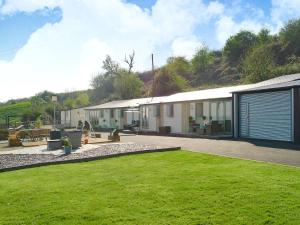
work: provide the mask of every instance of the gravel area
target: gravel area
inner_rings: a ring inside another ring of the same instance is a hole
[[[105,144],[96,146],[92,149],[80,152],[73,152],[68,155],[40,154],[0,154],[0,171],[6,171],[18,169],[27,167],[31,167],[38,166],[46,164],[55,164],[67,162],[73,162],[86,161],[116,156],[129,154],[134,153],[139,153],[160,151],[177,150],[181,148],[175,147],[163,147],[152,145],[146,144],[124,143],[117,143],[115,144]]]

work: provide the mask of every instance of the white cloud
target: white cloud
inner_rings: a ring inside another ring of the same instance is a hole
[[[183,56],[189,59],[191,59],[193,55],[194,55],[196,50],[204,46],[203,45],[195,36],[191,36],[193,37],[181,38],[177,38],[173,41],[172,46],[172,50],[173,56]]]
[[[254,6],[248,3],[244,5],[241,0],[237,0],[232,3],[232,9],[226,7],[225,13],[217,20],[216,24],[216,33],[217,39],[219,43],[218,48],[222,47],[226,41],[228,37],[235,34],[241,30],[247,30],[251,31],[255,33],[259,32],[262,28],[266,28],[270,30],[272,34],[278,33],[279,31],[289,19],[299,18],[300,14],[299,7],[300,9],[300,0],[271,0],[270,18],[267,16],[263,10]]]
[[[261,22],[256,20],[246,19],[239,22],[236,22],[232,17],[226,16],[222,16],[216,23],[216,34],[220,49],[224,45],[227,39],[231,36],[237,33],[242,30],[245,30],[257,33],[263,28],[267,28],[268,29],[272,32],[274,31],[274,27],[273,27],[269,24]]]
[[[214,16],[223,14],[225,9],[224,10],[224,5],[216,1],[212,1],[214,2],[210,2],[207,8],[206,12],[208,16]]]
[[[173,54],[180,54],[184,53],[190,55],[193,50],[199,46],[200,42],[194,35],[197,26],[206,23],[211,19],[223,12],[223,5],[217,2],[205,4],[200,0],[158,0],[151,11],[142,9],[135,5],[121,0],[36,0],[6,0],[4,6],[0,9],[2,14],[12,14],[20,11],[30,12],[47,7],[52,8],[58,6],[62,9],[63,17],[61,21],[53,25],[47,24],[32,34],[26,45],[18,51],[14,59],[10,62],[0,61],[0,75],[3,82],[0,83],[0,100],[6,100],[12,98],[29,96],[45,89],[56,92],[77,89],[84,89],[89,87],[91,76],[97,73],[101,68],[101,63],[106,54],[110,54],[116,61],[123,62],[125,53],[129,53],[134,49],[136,53],[135,70],[145,70],[151,68],[150,54],[154,53],[156,66],[163,64],[167,58]]]
[[[273,22],[276,27],[276,31],[278,31],[280,28],[285,22],[286,21],[290,19],[299,17],[300,15],[300,0],[272,0],[272,2],[271,17]]]

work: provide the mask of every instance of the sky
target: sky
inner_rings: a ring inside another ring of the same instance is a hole
[[[256,33],[262,28],[267,28],[273,33],[277,33],[286,22],[291,19],[300,18],[300,0],[219,0],[214,1],[204,0],[42,0],[0,0],[0,102],[15,98],[29,97],[44,90],[60,92],[89,89],[91,78],[102,71],[101,64],[107,54],[124,66],[124,55],[135,51],[134,71],[143,71],[151,69],[151,54],[153,53],[156,67],[164,64],[169,56],[184,56],[190,59],[198,48],[206,46],[212,49],[222,49],[228,37],[235,34],[241,30],[249,30]]]

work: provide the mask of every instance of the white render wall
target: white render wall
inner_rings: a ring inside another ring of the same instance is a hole
[[[182,133],[182,103],[173,103],[174,105],[174,113],[173,117],[168,117],[167,110],[167,105],[169,104],[163,104],[164,110],[163,117],[163,126],[170,126],[171,128],[171,133],[180,134]]]
[[[63,111],[61,111],[61,124],[67,126],[73,127],[77,127],[79,121],[81,120],[83,122],[85,119],[85,113],[83,108],[77,108],[79,109],[74,109]]]
[[[110,125],[110,113],[109,109],[102,109],[103,111],[103,117],[101,117],[101,113],[99,111],[99,118],[98,116],[99,126],[100,126],[104,128],[108,128]]]

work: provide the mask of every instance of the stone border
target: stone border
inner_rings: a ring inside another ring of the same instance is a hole
[[[117,157],[130,155],[137,154],[152,153],[157,152],[176,151],[181,150],[181,147],[167,147],[165,148],[161,148],[137,151],[127,152],[112,154],[97,156],[81,158],[73,159],[69,159],[61,161],[53,161],[43,162],[31,164],[5,168],[0,169],[0,173],[18,170],[29,168],[33,168],[38,167],[52,165],[66,164],[73,163],[87,162],[92,161],[104,159],[113,158]]]

